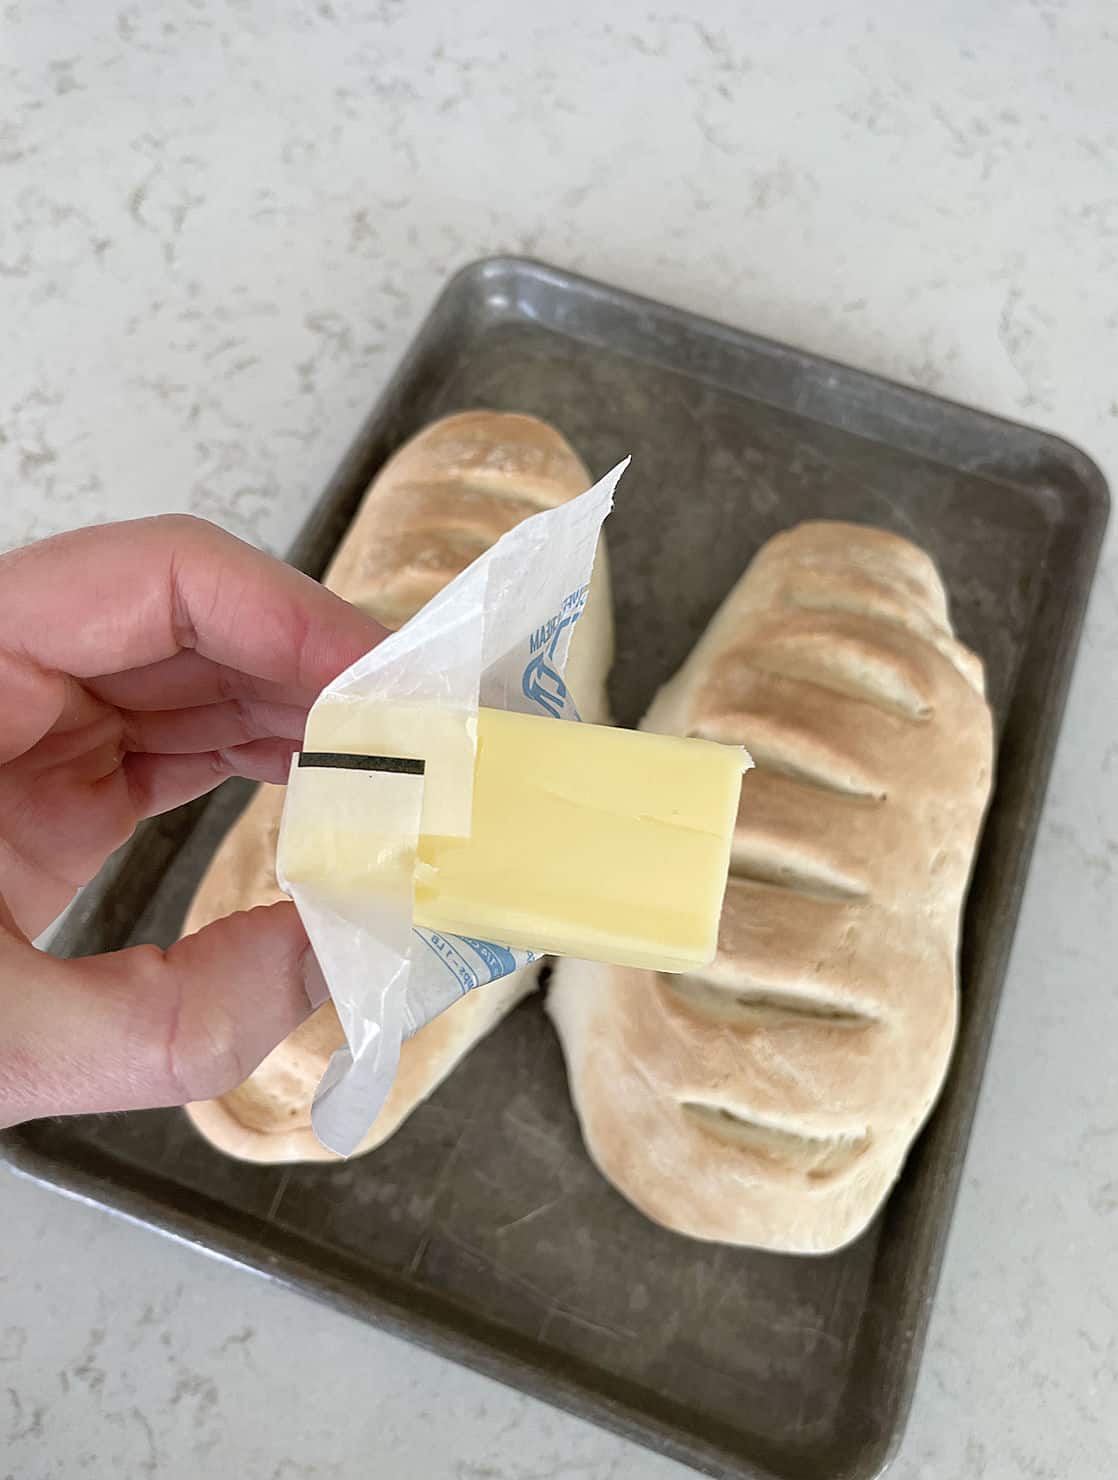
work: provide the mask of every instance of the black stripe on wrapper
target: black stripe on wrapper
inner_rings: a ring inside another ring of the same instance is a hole
[[[311,767],[361,770],[423,776],[425,772],[425,763],[423,759],[402,758],[331,752],[304,752],[298,754],[298,768]]]

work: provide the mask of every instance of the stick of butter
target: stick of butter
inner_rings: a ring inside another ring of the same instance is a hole
[[[475,717],[418,706],[351,703],[317,706],[308,725],[303,761],[340,754],[408,759],[424,772],[422,806],[414,856],[413,924],[428,929],[536,951],[677,973],[709,963],[714,957],[742,776],[749,759],[740,747],[480,708]],[[397,883],[402,855],[391,847],[385,816],[371,800],[366,808],[357,771],[324,769],[318,777],[299,771],[303,802],[285,820],[280,842],[280,874],[291,882],[362,892]]]

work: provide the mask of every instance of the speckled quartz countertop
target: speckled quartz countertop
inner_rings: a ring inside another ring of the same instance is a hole
[[[1069,436],[1118,480],[1118,24],[1111,0],[911,5],[903,34],[870,2],[568,5],[561,25],[534,20],[544,7],[494,0],[459,7],[342,0],[182,0],[130,5],[8,2],[0,23],[0,546],[89,521],[186,508],[282,552],[445,276],[467,260],[496,250],[523,251]],[[894,1469],[897,1480],[1094,1480],[1118,1472],[1118,909],[1118,540],[1111,535],[1094,595],[908,1435]],[[0,1182],[0,1476],[219,1476],[271,1480],[375,1474],[398,1480],[666,1480],[685,1471],[525,1397],[107,1216],[2,1176]]]

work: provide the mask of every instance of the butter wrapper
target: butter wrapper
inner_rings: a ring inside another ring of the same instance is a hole
[[[325,688],[309,713],[304,751],[293,761],[279,840],[276,877],[296,904],[337,1009],[346,1042],[334,1055],[316,1091],[311,1121],[318,1140],[338,1154],[349,1155],[363,1139],[392,1089],[403,1040],[471,989],[531,964],[536,954],[481,940],[421,930],[412,922],[412,882],[418,838],[437,810],[439,832],[468,833],[479,705],[575,722],[579,716],[564,679],[570,640],[586,600],[598,538],[627,458],[584,495],[520,522],[434,597],[415,617]],[[424,716],[421,756],[401,756],[408,712]]]

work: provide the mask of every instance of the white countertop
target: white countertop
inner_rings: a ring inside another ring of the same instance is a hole
[[[89,521],[186,508],[282,552],[444,279],[463,262],[499,249],[526,252],[1063,434],[1088,450],[1118,483],[1118,32],[1111,0],[912,5],[902,34],[870,0],[684,4],[670,14],[640,0],[566,6],[563,24],[536,23],[543,6],[495,0],[454,7],[389,0],[181,0],[129,5],[15,2],[0,22],[0,547]],[[372,1474],[396,1480],[666,1480],[684,1470],[520,1395],[148,1233],[4,1176],[0,1183],[0,1471],[34,1480],[83,1474],[290,1480]],[[1118,692],[1118,536],[1111,535],[1094,595],[908,1435],[893,1473],[899,1480],[1102,1479],[1118,1456]]]

